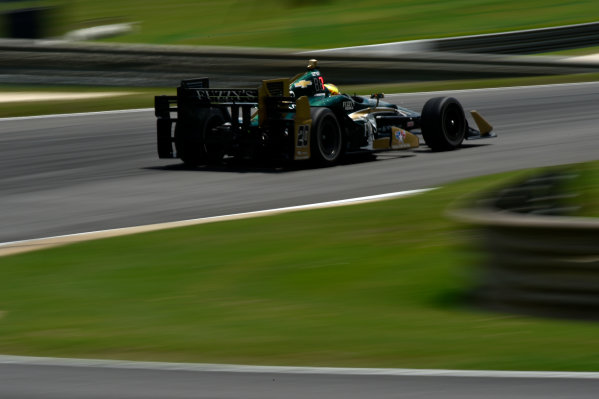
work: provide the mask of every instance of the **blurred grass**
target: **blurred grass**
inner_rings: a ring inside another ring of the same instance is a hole
[[[22,92],[73,92],[77,93],[94,92],[132,92],[128,95],[108,98],[61,101],[4,102],[0,108],[0,117],[9,117],[112,110],[142,108],[153,108],[154,95],[176,95],[176,88],[159,88],[89,87],[67,86],[50,86],[42,87],[36,86],[8,85],[0,85],[0,96],[7,93]],[[390,83],[378,85],[345,85],[340,88],[343,93],[367,95],[377,92],[389,93],[402,93],[485,88],[584,82],[595,81],[599,80],[599,73],[584,74],[514,78],[505,78],[474,80],[460,80],[410,83]]]
[[[582,74],[562,75],[547,76],[525,77],[482,79],[438,81],[430,81],[410,83],[390,83],[378,85],[351,85],[340,87],[342,92],[351,93],[356,93],[366,95],[376,92],[393,93],[403,93],[454,90],[481,89],[488,88],[505,87],[539,85],[574,83],[590,82],[599,80],[599,73],[586,73]]]
[[[538,55],[547,55],[570,56],[576,56],[591,55],[599,53],[599,46],[593,46],[591,47],[584,47],[580,48],[557,51],[548,53],[540,54]]]
[[[26,355],[255,364],[475,369],[560,370],[599,371],[599,324],[528,317],[482,311],[464,301],[475,280],[475,266],[482,258],[471,249],[472,235],[463,236],[463,227],[443,217],[444,209],[458,198],[530,174],[526,171],[478,178],[460,182],[414,197],[360,205],[283,214],[263,218],[224,222],[102,240],[3,258],[0,263],[0,353]],[[599,171],[599,161],[582,167]]]
[[[599,217],[599,162],[589,163],[572,166],[566,169],[574,174],[576,178],[572,180],[566,180],[562,189],[565,193],[573,194],[575,196],[567,201],[569,206],[580,207],[574,216],[593,217]]]
[[[137,42],[162,44],[212,45],[295,48],[326,48],[428,38],[497,32],[595,21],[599,11],[599,3],[593,0],[581,0],[566,2],[559,0],[457,0],[453,1],[389,0],[372,0],[357,2],[348,2],[344,0],[303,1],[295,0],[180,0],[172,2],[149,0],[141,4],[133,0],[73,0],[67,3],[69,17],[75,27],[94,25],[94,21],[127,20],[140,23],[138,31],[108,40],[123,42]]]

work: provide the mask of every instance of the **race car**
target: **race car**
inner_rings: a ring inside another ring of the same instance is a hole
[[[420,146],[420,135],[433,152],[457,149],[465,140],[495,137],[490,124],[476,111],[470,111],[478,129],[470,127],[460,103],[453,97],[438,97],[427,100],[421,113],[382,101],[384,94],[374,94],[369,97],[343,94],[332,84],[326,83],[317,66],[317,60],[310,60],[306,71],[290,79],[278,79],[264,80],[258,88],[239,88],[227,89],[209,88],[209,78],[184,80],[178,88],[176,96],[155,96],[155,114],[157,118],[157,145],[159,158],[179,158],[187,165],[199,165],[219,163],[226,157],[265,159],[284,161],[311,161],[322,166],[335,165],[347,154],[409,149]]]

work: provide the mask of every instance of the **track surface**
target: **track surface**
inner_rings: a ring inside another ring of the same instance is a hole
[[[255,167],[244,168],[234,167],[188,170],[182,168],[178,160],[158,160],[155,151],[155,119],[152,111],[18,120],[0,120],[0,198],[1,242],[100,230],[113,228],[283,207],[436,186],[462,178],[524,168],[599,159],[599,114],[596,106],[599,102],[599,83],[579,85],[504,89],[454,93],[467,109],[478,109],[494,126],[500,138],[467,142],[467,147],[454,152],[432,153],[424,146],[413,152],[396,152],[379,155],[377,161],[357,163],[322,169],[302,169],[286,171]],[[388,95],[387,100],[419,110],[427,99],[437,94]]]
[[[16,120],[0,120],[0,221],[0,242],[258,210],[437,186],[462,178],[524,168],[595,160],[599,158],[599,112],[599,83],[579,85],[503,89],[454,93],[467,109],[477,109],[494,124],[498,139],[473,142],[463,149],[446,153],[431,153],[425,146],[414,152],[400,152],[381,155],[376,161],[343,165],[331,168],[282,171],[256,167],[246,168],[227,167],[207,169],[185,170],[175,161],[157,160],[154,147],[154,119],[152,111]],[[0,365],[0,398],[164,398],[377,397],[477,398],[522,397],[594,397],[599,390],[597,380],[560,380],[424,377],[293,375],[211,373],[12,365]],[[387,96],[387,100],[419,110],[426,100],[435,93]]]
[[[596,398],[599,390],[599,379],[502,378],[466,377],[358,375],[201,372],[178,370],[163,371],[155,370],[53,366],[0,365],[0,394],[1,398],[54,399],[213,399],[270,399],[287,398],[291,399],[322,398],[356,399],[360,398],[385,399],[408,398],[436,399],[563,398]]]

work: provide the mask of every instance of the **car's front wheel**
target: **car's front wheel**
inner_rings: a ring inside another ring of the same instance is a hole
[[[437,97],[428,100],[424,106],[421,115],[421,128],[423,137],[426,144],[434,151],[443,151],[452,150],[460,146],[466,136],[467,124],[463,109],[459,101],[452,97]]]

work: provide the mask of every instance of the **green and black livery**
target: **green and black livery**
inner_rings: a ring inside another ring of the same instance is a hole
[[[316,60],[311,60],[306,71],[290,79],[264,80],[258,88],[210,88],[208,78],[181,81],[176,96],[156,96],[155,101],[158,154],[160,158],[180,158],[185,164],[196,165],[219,163],[226,157],[269,159],[283,161],[301,161],[310,160],[320,165],[336,165],[345,154],[406,149],[419,147],[419,134],[433,151],[451,150],[459,147],[464,139],[493,137],[492,128],[476,111],[471,111],[479,130],[469,127],[460,103],[452,97],[439,97],[428,100],[421,113],[382,101],[383,94],[374,94],[370,97],[354,96],[338,93],[334,87],[326,84],[318,69]]]

